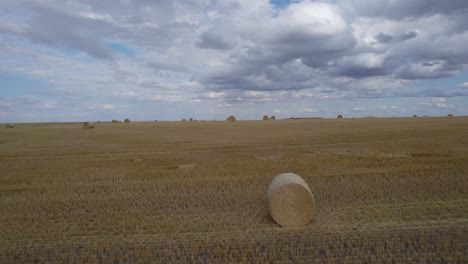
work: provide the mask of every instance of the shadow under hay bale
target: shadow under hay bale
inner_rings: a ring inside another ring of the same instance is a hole
[[[274,178],[269,187],[268,192],[269,212],[274,221],[281,226],[288,227],[301,227],[306,225],[314,218],[315,210],[315,201],[308,185],[301,177],[293,173],[283,173]]]

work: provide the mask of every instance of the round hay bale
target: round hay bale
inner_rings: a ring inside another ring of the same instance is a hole
[[[448,114],[447,117],[453,117],[453,114]]]
[[[264,121],[268,121],[269,119],[270,118],[266,115],[264,115],[263,118]]]
[[[276,117],[274,115],[270,117],[270,120],[276,120]]]
[[[228,117],[227,120],[229,122],[236,122],[236,117],[232,115]]]
[[[338,119],[342,119],[343,117],[342,113],[341,115],[340,113],[337,117]]]
[[[121,121],[114,119],[113,118],[112,123],[119,123]]]
[[[84,122],[83,127],[83,128],[87,129],[91,129],[95,127],[94,126],[93,122]]]
[[[189,118],[189,121],[192,122],[194,121],[193,118]]]
[[[126,123],[130,123],[130,119],[127,118],[123,121]]]
[[[186,122],[186,121],[185,117],[183,120],[182,118],[182,122]]]
[[[274,178],[269,187],[268,192],[269,212],[274,221],[281,226],[290,227],[301,227],[306,225],[314,218],[315,208],[315,201],[308,185],[301,177],[293,173],[283,173]]]
[[[5,125],[7,126],[5,127],[10,128],[15,128],[15,124],[11,123],[9,123]]]

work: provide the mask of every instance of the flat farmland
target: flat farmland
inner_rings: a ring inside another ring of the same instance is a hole
[[[328,262],[332,263],[393,262],[468,263],[468,117],[430,117],[419,118],[306,119],[302,120],[252,121],[157,122],[95,123],[95,129],[83,129],[81,123],[17,124],[15,128],[0,127],[0,263],[49,262],[105,263],[301,263]],[[304,228],[282,228],[275,224],[268,212],[267,189],[275,175],[290,171],[301,176],[309,184],[317,206],[316,218]]]

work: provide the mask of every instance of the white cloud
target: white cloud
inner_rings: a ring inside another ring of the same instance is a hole
[[[80,12],[79,15],[85,18],[87,18],[97,20],[101,20],[103,21],[112,23],[115,22],[110,14],[101,14],[90,12]]]
[[[105,104],[101,107],[105,110],[113,110],[114,108],[115,107],[111,104]]]
[[[418,81],[425,79],[440,79],[459,75],[468,68],[468,51],[465,47],[468,40],[466,12],[468,5],[467,1],[439,2],[434,0],[394,1],[384,0],[378,3],[366,0],[355,1],[351,4],[347,1],[293,1],[287,8],[274,8],[268,0],[170,1],[66,1],[58,7],[55,0],[35,1],[3,1],[2,6],[10,15],[0,18],[0,70],[2,74],[18,76],[36,81],[41,84],[24,92],[20,97],[30,95],[43,98],[30,104],[16,103],[16,99],[6,99],[9,93],[0,90],[0,107],[17,107],[19,112],[34,112],[40,108],[63,110],[91,101],[97,110],[113,110],[116,106],[106,103],[118,101],[118,109],[124,106],[135,112],[145,104],[178,103],[185,113],[195,105],[199,108],[226,105],[237,107],[239,114],[251,111],[242,106],[250,104],[267,109],[281,109],[283,103],[293,104],[315,100],[330,104],[330,108],[338,108],[336,99],[363,98],[391,98],[397,95],[401,98],[387,102],[384,110],[397,112],[407,108],[397,101],[406,96],[420,96],[434,108],[451,107],[446,101],[431,101],[430,97],[466,96],[467,81],[451,90],[426,84],[419,85]],[[368,109],[347,105],[344,110],[365,111]],[[124,55],[124,49],[132,50],[133,55]],[[115,48],[105,43],[118,43]]]
[[[446,103],[446,99],[444,98],[432,98],[431,101],[432,102],[434,107],[439,108],[446,108],[449,106]]]
[[[367,107],[354,107],[353,110],[358,111],[366,111],[367,109]]]
[[[41,106],[46,109],[53,109],[57,107],[57,102],[55,101],[43,101],[42,103],[41,101]]]
[[[389,111],[396,110],[400,110],[400,107],[398,106],[393,105],[387,106],[389,105],[383,105],[385,106],[381,106],[378,108]]]
[[[369,68],[381,67],[383,65],[385,58],[384,54],[366,53],[361,53],[363,54],[359,54],[350,56],[346,56],[343,58],[343,62],[347,64]]]
[[[207,98],[212,99],[216,99],[221,98],[226,94],[223,92],[218,92],[210,91],[212,92],[207,92],[206,95]]]
[[[430,100],[434,103],[442,103],[446,102],[446,98],[433,98]]]
[[[333,35],[342,33],[347,30],[347,24],[340,13],[339,9],[335,5],[322,2],[313,2],[303,1],[305,2],[293,3],[286,10],[279,12],[278,26],[274,25],[279,31],[288,32],[282,30],[296,31],[300,30],[313,35]]]
[[[231,107],[233,106],[233,104],[225,103],[221,104],[218,104],[217,106],[218,108]]]
[[[0,107],[10,107],[16,105],[16,102],[15,102],[11,100],[2,100],[0,97]]]
[[[319,111],[319,109],[311,107],[307,107],[309,108],[305,108],[299,111],[299,112],[306,113],[318,113]]]

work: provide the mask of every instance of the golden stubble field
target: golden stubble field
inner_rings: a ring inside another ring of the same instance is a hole
[[[435,118],[389,118],[257,121],[219,122],[96,123],[95,129],[83,129],[81,124],[19,124],[13,129],[0,126],[0,263],[21,262],[154,263],[302,263],[325,262],[359,263],[366,262],[450,262],[467,263],[468,257],[468,117]],[[295,172],[307,181],[315,197],[318,217],[305,228],[280,228],[269,216],[266,192],[273,177],[284,172]]]

